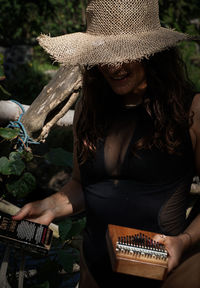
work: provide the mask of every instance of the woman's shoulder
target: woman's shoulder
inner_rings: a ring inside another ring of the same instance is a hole
[[[200,123],[200,93],[196,93],[194,96],[190,109],[190,114],[193,118],[193,125],[197,123]],[[200,130],[200,127],[199,128]]]
[[[190,134],[194,152],[195,157],[196,169],[198,175],[200,175],[200,93],[198,93],[194,96],[190,110],[190,114],[192,118],[192,124],[190,128]]]
[[[200,92],[195,94],[192,102],[191,109],[194,109],[195,110],[199,108],[200,104]]]
[[[196,146],[198,138],[199,140],[200,138],[200,93],[196,93],[193,99],[190,109],[190,114],[192,121],[192,125],[190,127],[190,133],[194,149]]]

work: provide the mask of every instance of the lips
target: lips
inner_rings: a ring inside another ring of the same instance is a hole
[[[124,80],[130,75],[127,73],[122,75],[113,76],[109,77],[113,80],[118,80],[116,81]]]

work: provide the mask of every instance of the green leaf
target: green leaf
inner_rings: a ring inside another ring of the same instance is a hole
[[[0,87],[0,99],[9,100],[11,96],[11,92],[10,94],[1,84]],[[3,80],[5,76],[1,76],[0,74],[0,81],[2,77]],[[0,73],[1,75],[1,71]]]
[[[10,153],[9,156],[9,160],[13,161],[17,160],[21,160],[21,156],[22,154],[23,153],[14,151]]]
[[[52,148],[45,156],[46,159],[51,163],[58,166],[68,167],[72,167],[73,163],[73,154],[70,152],[68,152],[61,148]]]
[[[64,250],[66,249],[62,249],[57,252],[58,257],[58,263],[62,266],[65,271],[71,273],[73,270],[73,264],[80,260],[80,254],[78,250],[76,249],[70,249]]]
[[[20,133],[20,129],[18,128],[13,128],[15,129],[9,128],[4,128],[0,127],[0,136],[5,139],[8,140],[12,140],[18,137],[19,133]]]
[[[68,234],[71,229],[72,225],[72,220],[70,218],[66,218],[66,219],[61,221],[58,223],[59,231],[60,239],[63,241],[67,240],[68,238],[69,240]]]
[[[78,235],[82,232],[85,227],[86,223],[86,218],[84,217],[82,218],[72,222],[72,226],[67,236],[68,236],[68,239],[72,238],[74,236]]]
[[[35,285],[30,288],[50,288],[49,282],[47,281],[43,282],[45,283]]]
[[[9,193],[10,193],[15,197],[18,199],[24,198],[28,195],[35,189],[36,185],[36,180],[34,176],[31,173],[27,172],[26,172],[16,181],[12,181],[11,183],[7,183],[6,186],[7,189]]]
[[[31,152],[24,150],[22,153],[22,157],[24,158],[26,162],[31,162],[29,161],[33,160],[33,156],[32,152]]]
[[[5,156],[0,158],[0,173],[4,175],[15,175],[20,176],[23,171],[25,169],[25,165],[24,162],[20,159],[13,159],[13,156],[11,156],[11,159],[6,158]]]

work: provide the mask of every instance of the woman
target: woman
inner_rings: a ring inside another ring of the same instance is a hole
[[[87,33],[78,33],[52,38],[45,36],[40,36],[40,43],[54,58],[65,65],[81,65],[83,69],[83,96],[77,104],[74,122],[74,165],[72,179],[57,193],[48,198],[25,205],[13,219],[19,220],[25,218],[48,225],[53,219],[86,210],[87,224],[84,232],[80,287],[114,287],[118,285],[151,284],[155,287],[199,287],[200,283],[198,277],[200,255],[197,253],[183,261],[186,252],[200,240],[200,215],[196,216],[191,223],[187,223],[185,215],[190,188],[193,176],[200,174],[200,122],[199,118],[200,108],[200,94],[195,94],[189,81],[183,64],[175,46],[177,42],[189,39],[190,36],[160,27],[157,1],[131,0],[121,1],[91,0],[87,8]],[[112,272],[106,245],[105,236],[108,224],[121,225],[165,234],[164,241],[169,256],[168,267],[168,278],[163,282],[135,277]],[[186,277],[192,266],[194,278]]]

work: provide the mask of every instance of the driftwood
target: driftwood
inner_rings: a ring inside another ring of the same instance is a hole
[[[2,125],[7,123],[10,121],[17,121],[19,117],[22,112],[21,107],[20,109],[19,105],[14,102],[10,101],[1,100],[0,103],[0,125]],[[74,110],[70,109],[66,114],[55,123],[55,125],[60,126],[65,126],[71,128],[73,124]],[[31,106],[22,104],[23,107],[25,111],[26,112],[29,108]]]
[[[82,86],[82,74],[79,67],[78,66],[71,68],[61,67],[56,74],[48,84],[48,85],[44,87],[42,91],[39,95],[34,101],[29,108],[22,118],[21,122],[22,122],[29,136],[33,139],[39,141],[44,141],[53,125],[64,116],[76,101],[80,93],[80,90]]]

